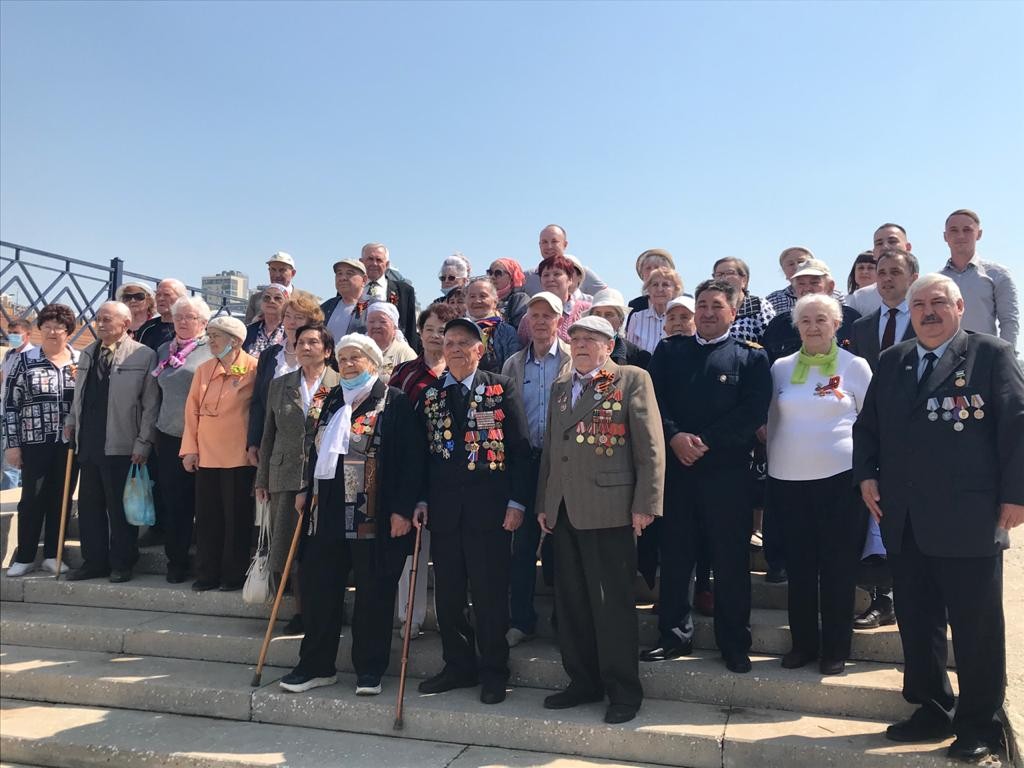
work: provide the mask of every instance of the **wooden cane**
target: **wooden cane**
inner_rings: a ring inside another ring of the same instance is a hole
[[[252,688],[260,686],[262,671],[268,651],[281,602],[286,588],[297,546],[301,536],[304,514],[304,510],[298,513],[298,518],[282,575],[277,591],[259,656],[256,670],[251,683]],[[311,507],[317,503],[314,496]]]
[[[396,706],[396,715],[393,730],[402,730],[404,726],[403,719],[403,711],[405,687],[408,664],[409,650],[411,635],[411,629],[418,569],[418,560],[421,546],[422,526],[417,528],[417,530],[411,564],[409,594],[404,627],[404,635],[397,701]]]
[[[58,536],[58,542],[56,556],[56,569],[55,580],[59,580],[61,573],[63,563],[62,559],[65,539],[65,533],[70,503],[70,490],[74,451],[70,445],[67,456],[63,493],[62,500],[61,515]]]

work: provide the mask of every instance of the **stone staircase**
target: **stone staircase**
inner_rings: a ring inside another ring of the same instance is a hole
[[[699,619],[694,656],[641,668],[646,698],[637,720],[618,727],[602,723],[603,704],[556,712],[542,709],[542,697],[567,683],[550,626],[551,592],[538,585],[539,638],[511,650],[511,693],[504,704],[481,706],[476,688],[424,697],[415,684],[442,667],[439,636],[431,630],[412,644],[403,731],[392,730],[401,644],[397,642],[382,696],[355,698],[348,626],[338,654],[339,684],[298,695],[283,692],[275,683],[296,661],[300,638],[274,635],[260,688],[250,684],[270,606],[245,606],[238,593],[192,593],[188,585],[170,585],[163,579],[163,552],[145,549],[133,582],[116,585],[103,580],[69,583],[38,574],[0,580],[0,747],[4,760],[40,766],[146,765],[159,766],[274,766],[416,767],[665,765],[710,768],[725,766],[941,766],[948,742],[902,746],[883,739],[884,726],[912,711],[901,697],[901,648],[894,626],[857,634],[846,674],[823,678],[814,667],[783,671],[778,658],[789,649],[784,586],[764,584],[762,574],[754,573],[753,671],[745,676],[727,673],[715,650],[710,619]],[[646,605],[639,614],[642,645],[656,640],[656,618]],[[424,628],[436,628],[432,605]],[[280,615],[286,621],[294,610],[287,602]],[[77,542],[70,542],[69,554],[77,559]]]

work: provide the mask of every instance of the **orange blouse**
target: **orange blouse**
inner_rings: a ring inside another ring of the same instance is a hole
[[[234,468],[248,466],[246,447],[250,404],[253,394],[258,359],[243,351],[231,367],[231,372],[226,372],[218,360],[214,359],[205,362],[196,369],[185,405],[184,428],[179,456],[198,454],[200,468]]]

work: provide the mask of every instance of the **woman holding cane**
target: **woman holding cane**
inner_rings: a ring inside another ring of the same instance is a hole
[[[299,664],[278,683],[286,691],[300,692],[337,682],[335,664],[341,627],[341,596],[350,567],[355,572],[356,592],[352,623],[352,661],[357,674],[356,694],[377,695],[390,658],[395,595],[398,579],[413,543],[411,519],[421,483],[424,461],[422,429],[405,394],[386,385],[377,375],[384,357],[373,340],[361,334],[347,334],[337,342],[337,353],[341,382],[324,401],[309,458],[310,475],[306,488],[296,496],[296,508],[306,510],[300,556],[305,635],[301,645]]]

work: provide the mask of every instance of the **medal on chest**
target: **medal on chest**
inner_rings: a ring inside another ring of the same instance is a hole
[[[618,389],[610,390],[610,382],[603,392],[594,393],[598,399],[604,398],[602,402],[589,413],[588,418],[582,420],[576,424],[576,444],[594,447],[596,455],[612,456],[616,446],[626,445],[627,424],[615,421],[616,415],[622,411],[622,391]]]
[[[499,384],[491,385],[480,384],[474,389],[474,396],[468,405],[466,425],[467,429],[464,438],[467,455],[467,469],[471,471],[485,467],[493,471],[504,471],[505,462],[503,423],[505,415],[500,405],[503,399],[503,386]]]

